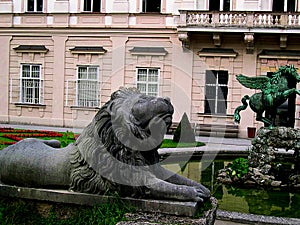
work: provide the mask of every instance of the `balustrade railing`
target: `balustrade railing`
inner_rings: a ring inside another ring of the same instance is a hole
[[[180,12],[180,26],[228,26],[251,27],[300,27],[300,13],[284,13],[262,12],[245,12],[247,11],[240,12],[236,11],[228,12],[223,12],[201,11],[188,11],[184,10]]]
[[[290,14],[292,15],[288,15],[288,25],[295,26],[300,26],[300,15],[298,14]]]

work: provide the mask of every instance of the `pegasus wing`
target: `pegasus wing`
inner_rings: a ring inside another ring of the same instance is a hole
[[[262,89],[266,88],[268,82],[271,79],[266,76],[250,77],[245,76],[241,74],[236,76],[236,79],[244,86],[251,89],[257,89],[264,90]]]

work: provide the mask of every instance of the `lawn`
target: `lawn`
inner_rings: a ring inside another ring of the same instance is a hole
[[[79,135],[68,131],[66,132],[59,132],[43,130],[28,130],[22,129],[4,128],[0,128],[0,150],[25,138],[32,138],[51,139],[55,139],[60,141],[61,143],[61,147],[64,147],[71,143],[75,141],[75,137]],[[193,147],[204,146],[205,144],[201,142],[189,143],[180,143],[174,142],[170,139],[164,139],[161,148],[166,148],[189,147]]]
[[[162,148],[178,148],[193,147],[197,147],[204,146],[205,144],[201,142],[188,143],[180,142],[179,143],[175,142],[171,139],[164,139],[162,144],[161,147]]]
[[[109,202],[91,207],[92,206],[85,206],[66,204],[42,202],[15,198],[6,198],[0,197],[0,224],[24,224],[59,225],[71,225],[75,224],[80,225],[101,224],[106,225],[115,225],[117,222],[126,220],[125,213],[131,213],[135,212],[135,208],[125,203],[116,195],[114,202]]]
[[[55,139],[60,141],[61,143],[61,147],[64,147],[71,143],[75,141],[76,134],[66,131],[68,132],[59,132],[43,130],[32,130],[22,129],[4,128],[0,128],[0,150],[8,146],[26,138],[37,138],[49,140],[50,139]]]

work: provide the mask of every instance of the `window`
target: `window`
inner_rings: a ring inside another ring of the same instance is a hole
[[[43,0],[27,0],[27,11],[30,12],[42,12],[43,10]]]
[[[287,12],[295,12],[296,5],[296,1],[294,0],[288,0],[287,3]]]
[[[161,0],[142,0],[142,12],[160,12],[161,10]]]
[[[141,93],[146,94],[152,96],[158,96],[159,78],[159,72],[160,72],[158,68],[138,68],[137,71],[137,87],[140,91]]]
[[[273,6],[272,11],[275,12],[283,12],[284,10],[284,1],[286,0],[273,0]]]
[[[21,86],[20,84],[21,90],[21,94],[20,98],[21,103],[36,104],[41,104],[41,95],[42,91],[41,78],[41,65],[33,64],[24,64],[22,65],[21,66]]]
[[[101,12],[101,0],[83,0],[83,11],[86,12]]]
[[[98,67],[96,66],[78,66],[78,70],[77,89],[77,106],[84,107],[97,107],[99,106],[98,95]]]
[[[273,6],[272,11],[275,12],[284,12],[286,6],[287,13],[288,12],[295,12],[296,6],[296,1],[294,0],[273,0]]]
[[[223,11],[227,11],[226,12],[230,11],[230,0],[223,0]]]
[[[207,70],[206,73],[206,78],[205,99],[205,113],[210,114],[226,114],[227,104],[228,85],[227,87],[228,80],[228,73],[227,71],[223,71]]]
[[[220,0],[209,0],[209,11],[219,11],[220,9]]]

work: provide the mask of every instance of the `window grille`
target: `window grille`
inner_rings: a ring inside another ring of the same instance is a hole
[[[76,105],[82,107],[98,107],[99,105],[99,87],[98,80],[99,68],[96,66],[78,66],[78,71],[76,85],[77,90],[76,101]]]
[[[35,64],[22,64],[21,66],[21,70],[20,91],[20,101],[18,102],[29,104],[42,104],[43,82],[42,84],[41,75],[41,65]]]
[[[205,113],[210,114],[226,114],[227,106],[228,82],[228,71],[207,70],[206,73],[206,77],[205,98]]]
[[[157,68],[138,68],[137,71],[137,87],[140,91],[141,93],[146,94],[152,96],[158,96],[159,88],[159,76],[160,70]]]

